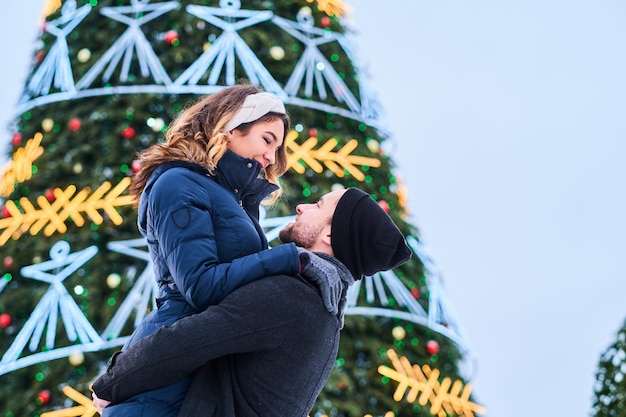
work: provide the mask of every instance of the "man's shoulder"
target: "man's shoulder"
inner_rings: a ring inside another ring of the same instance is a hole
[[[247,284],[237,289],[233,294],[238,294],[239,297],[250,297],[263,298],[267,304],[279,299],[282,304],[322,304],[319,292],[314,286],[302,278],[299,274],[293,275],[280,274],[276,275],[267,276]]]
[[[305,328],[318,335],[337,331],[340,327],[338,318],[327,310],[318,289],[298,275],[293,276],[285,275],[272,275],[260,279],[239,288],[228,296],[232,301],[229,302],[231,306],[236,307],[246,306],[247,314],[253,316],[255,321],[262,322],[273,319],[275,326],[286,326],[296,333]],[[315,330],[311,331],[309,324],[315,323]]]
[[[255,288],[279,289],[279,292],[284,292],[289,289],[298,288],[304,291],[310,291],[315,292],[314,287],[305,280],[298,274],[293,275],[281,274],[267,276],[252,282],[247,285],[253,285],[254,283]]]

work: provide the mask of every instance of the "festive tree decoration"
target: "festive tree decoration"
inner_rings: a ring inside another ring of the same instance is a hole
[[[77,89],[84,89],[90,86],[99,74],[105,71],[101,81],[108,82],[120,61],[123,57],[120,81],[125,82],[129,80],[130,62],[134,56],[132,51],[137,51],[136,57],[139,62],[142,77],[152,77],[157,84],[171,84],[170,79],[141,29],[142,25],[178,7],[178,2],[170,2],[151,4],[147,1],[131,0],[131,6],[103,7],[100,11],[104,16],[128,25],[128,29],[94,65],[77,84]]]
[[[44,4],[42,12],[42,16],[45,18],[49,16],[60,8],[62,7],[62,1],[60,0],[45,0],[45,4]]]
[[[188,12],[224,30],[223,32],[201,56],[175,81],[176,85],[189,84],[193,85],[197,84],[209,68],[214,65],[207,80],[209,85],[216,85],[222,69],[225,65],[226,73],[226,83],[230,85],[235,84],[235,58],[238,58],[244,67],[245,75],[252,83],[263,86],[265,90],[281,95],[282,89],[249,47],[238,34],[238,31],[271,19],[273,15],[271,11],[256,11],[240,10],[240,2],[221,2],[221,8],[193,5],[187,7]]]
[[[33,169],[33,163],[44,151],[42,146],[40,146],[43,136],[41,133],[36,133],[32,139],[28,140],[25,146],[19,148],[14,152],[11,160],[2,167],[0,178],[0,196],[7,197],[14,191],[15,185],[24,182],[32,177]]]
[[[39,67],[37,71],[29,81],[27,92],[34,95],[45,95],[49,93],[52,86],[59,91],[73,93],[75,92],[75,88],[71,65],[68,53],[67,37],[72,31],[90,12],[91,6],[88,4],[76,9],[76,0],[65,1],[62,7],[62,16],[58,19],[46,22],[45,30],[56,37],[56,41],[47,54],[43,62]]]
[[[133,328],[137,326],[145,316],[147,312],[156,308],[156,297],[158,293],[158,288],[153,273],[153,265],[149,252],[146,250],[137,249],[143,247],[147,248],[147,244],[143,238],[126,241],[111,242],[107,245],[109,250],[138,259],[145,261],[146,265],[135,282],[132,289],[119,308],[103,332],[103,337],[111,344],[119,345],[124,343],[128,337],[122,334],[123,327],[131,316],[135,314]],[[110,286],[110,282],[106,282]]]
[[[316,137],[309,137],[304,143],[298,144],[295,140],[297,133],[292,130],[287,136],[285,145],[288,152],[288,166],[300,174],[305,173],[305,165],[307,165],[317,173],[321,173],[325,170],[320,161],[332,172],[338,177],[344,177],[344,170],[349,172],[357,181],[364,181],[365,175],[354,165],[359,165],[373,167],[380,167],[380,161],[374,158],[350,155],[356,148],[358,144],[357,140],[353,139],[346,143],[342,148],[337,151],[334,150],[340,145],[338,140],[334,138],[327,140],[321,147],[316,150],[312,149],[320,142]]]
[[[351,11],[353,7],[351,7],[341,0],[307,0],[308,3],[316,3],[318,10],[325,13],[330,16],[343,17],[345,13]]]
[[[339,42],[343,40],[343,36],[314,27],[314,22],[309,8],[304,8],[298,13],[296,22],[276,16],[273,21],[283,29],[305,45],[305,49],[285,87],[284,91],[291,97],[297,97],[304,80],[304,95],[307,99],[313,96],[313,89],[316,85],[319,98],[324,101],[328,98],[325,85],[328,84],[337,101],[346,103],[351,111],[356,112],[360,111],[360,105],[354,96],[345,85],[338,73],[334,70],[332,65],[320,50],[318,46],[333,42]],[[293,103],[302,101],[298,99]]]
[[[80,405],[65,409],[48,412],[41,414],[41,417],[92,417],[98,414],[97,409],[93,406],[92,399],[85,396],[70,386],[64,386],[62,389],[63,393],[69,398]]]
[[[100,7],[100,14],[129,26],[126,31],[85,74],[74,86],[66,75],[57,92],[46,88],[29,88],[20,103],[18,113],[43,105],[64,100],[114,94],[159,93],[184,94],[210,94],[221,89],[218,78],[223,77],[227,85],[232,85],[243,77],[282,98],[286,103],[315,109],[365,122],[373,127],[384,128],[375,111],[376,100],[367,87],[361,84],[358,101],[332,64],[317,47],[335,42],[357,63],[354,45],[348,38],[327,28],[322,30],[313,26],[310,8],[302,8],[294,21],[276,16],[269,10],[242,10],[240,1],[220,1],[220,8],[196,5],[188,5],[185,11],[224,31],[175,81],[170,77],[142,30],[142,26],[180,7],[178,2],[151,3],[145,0],[131,0],[131,6]],[[238,34],[241,30],[268,20],[306,44],[305,51],[284,89],[277,81]],[[78,11],[71,6],[62,9],[62,20],[66,27],[76,28],[85,17],[86,5]],[[132,59],[137,59],[142,79],[141,84],[130,85]],[[324,1],[317,6],[341,14],[346,7],[339,1]],[[37,71],[43,71],[36,85],[51,85],[53,76],[50,69],[41,70],[41,64]],[[332,93],[337,99],[337,104],[328,103],[324,79],[329,84]],[[237,74],[236,58],[240,61],[244,74]],[[305,92],[302,98],[297,88],[304,80]],[[313,96],[313,79],[317,85],[319,100]],[[206,85],[199,84],[209,70]],[[105,88],[96,86],[99,75]],[[60,48],[56,55],[66,50]],[[68,0],[64,4],[76,2]]]
[[[79,252],[69,254],[70,247],[66,242],[60,241],[53,246],[50,252],[51,260],[23,268],[21,273],[25,277],[49,283],[49,288],[15,339],[10,349],[5,352],[0,363],[0,372],[4,373],[15,369],[33,364],[34,356],[19,358],[27,344],[31,352],[36,351],[40,345],[42,336],[45,330],[46,335],[45,346],[47,352],[54,349],[59,312],[65,327],[67,338],[71,341],[78,341],[86,345],[100,344],[102,340],[97,332],[89,322],[67,291],[62,282],[99,251],[93,246]],[[64,356],[72,352],[66,349],[58,353]]]
[[[113,352],[125,343],[136,326],[156,305],[156,281],[145,239],[139,236],[129,188],[132,176],[142,168],[136,153],[162,140],[168,124],[189,102],[245,79],[279,96],[285,103],[294,127],[285,141],[288,170],[281,179],[285,194],[274,206],[261,208],[261,224],[271,245],[275,245],[279,230],[292,220],[295,204],[315,201],[334,188],[359,187],[369,194],[397,223],[415,254],[409,264],[359,280],[348,292],[346,318],[336,366],[310,414],[317,417],[389,417],[401,415],[471,415],[479,412],[467,381],[473,375],[473,354],[447,299],[442,279],[416,229],[406,221],[406,191],[395,172],[387,141],[390,136],[353,43],[345,14],[351,8],[341,0],[278,0],[274,1],[214,0],[48,0],[44,14],[45,18],[13,126],[10,159],[1,172],[0,189],[4,198],[0,218],[0,246],[3,252],[0,291],[0,407],[7,415],[94,416],[88,387]],[[403,368],[387,368],[390,348],[419,367],[423,381],[412,367],[410,379]],[[407,386],[396,402],[394,379]],[[425,389],[427,383],[431,390],[423,407],[420,402]],[[405,391],[422,393],[409,403]],[[398,374],[381,377],[380,369]],[[59,397],[61,385],[68,400]]]
[[[10,315],[6,313],[2,313],[4,314],[0,314],[0,328],[6,328],[11,324],[11,320],[12,320]],[[1,288],[0,290],[1,292]]]
[[[470,401],[471,388],[470,384],[463,385],[459,380],[452,382],[450,378],[444,378],[440,381],[440,370],[432,369],[427,365],[421,366],[411,364],[406,357],[399,357],[393,349],[388,349],[387,354],[394,368],[380,366],[377,371],[382,375],[399,383],[393,397],[397,401],[401,401],[406,396],[406,400],[411,403],[417,402],[420,406],[430,405],[430,413],[439,417],[447,417],[450,413],[472,417],[476,413],[485,413],[485,408]]]
[[[9,212],[9,217],[0,219],[0,244],[6,243],[9,238],[18,239],[24,232],[29,231],[31,235],[37,235],[42,229],[45,236],[50,236],[55,233],[65,233],[67,229],[66,222],[70,219],[79,227],[85,224],[84,214],[95,224],[100,224],[105,220],[99,211],[103,211],[112,222],[117,225],[121,224],[123,219],[116,209],[118,207],[132,205],[132,198],[128,195],[120,195],[130,186],[130,178],[125,178],[113,188],[110,182],[105,182],[89,196],[90,188],[84,188],[76,194],[77,188],[72,185],[63,190],[56,188],[54,192],[55,201],[51,203],[44,195],[37,198],[38,209],[25,196],[19,200],[21,208],[13,201],[7,201],[5,206]]]

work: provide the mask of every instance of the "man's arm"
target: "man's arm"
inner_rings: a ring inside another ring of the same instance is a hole
[[[140,393],[176,382],[191,375],[195,369],[211,360],[228,354],[268,349],[277,344],[287,332],[281,331],[286,326],[292,326],[299,316],[290,311],[289,305],[303,307],[304,300],[293,300],[294,285],[303,285],[299,280],[283,276],[266,278],[242,287],[224,299],[220,304],[210,307],[201,313],[180,319],[172,325],[163,328],[113,356],[106,372],[93,383],[93,390],[100,399],[118,403]]]

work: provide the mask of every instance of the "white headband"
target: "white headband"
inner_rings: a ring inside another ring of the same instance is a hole
[[[270,112],[286,114],[286,111],[283,102],[272,94],[267,92],[262,92],[246,96],[243,104],[230,121],[225,126],[225,131],[229,132],[230,131],[245,123],[249,123],[257,120],[261,117]]]

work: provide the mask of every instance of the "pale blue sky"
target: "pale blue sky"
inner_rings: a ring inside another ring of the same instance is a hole
[[[589,416],[596,363],[626,316],[626,276],[621,260],[625,258],[626,212],[626,116],[626,2],[602,0],[520,0],[500,1],[396,0],[387,2],[346,0],[356,8],[352,18],[359,33],[357,41],[394,137],[394,156],[407,189],[413,221],[418,227],[444,277],[447,292],[479,363],[473,383],[476,395],[492,417],[563,416]],[[23,84],[43,0],[9,1],[0,17],[2,45],[0,125],[6,125]]]

